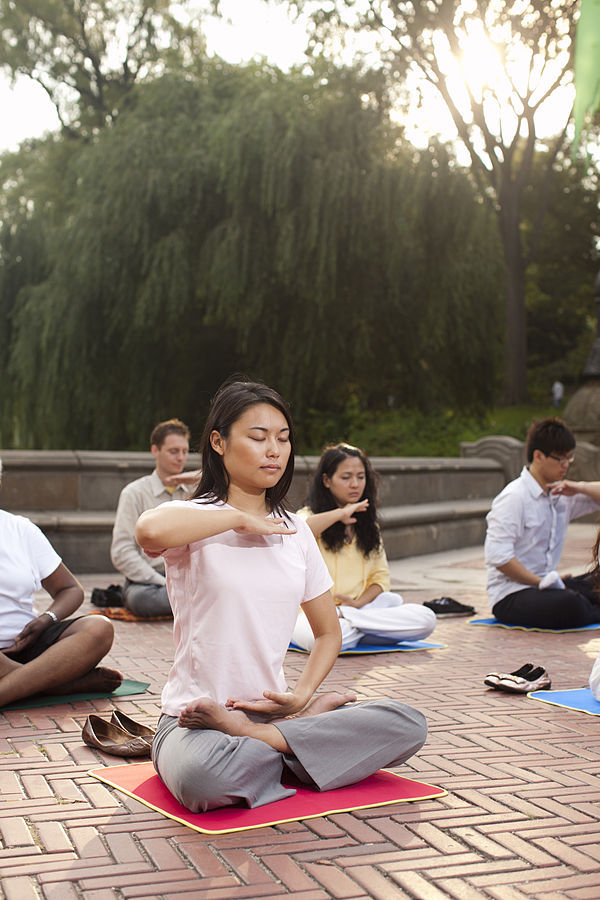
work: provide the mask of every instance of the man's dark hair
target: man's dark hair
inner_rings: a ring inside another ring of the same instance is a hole
[[[527,460],[530,464],[533,460],[534,450],[539,450],[546,456],[555,453],[562,455],[570,453],[576,446],[575,437],[564,421],[556,417],[551,417],[540,420],[534,421],[529,428],[526,439]]]
[[[159,423],[154,428],[150,437],[150,446],[156,446],[160,448],[169,434],[177,434],[190,441],[190,431],[187,425],[177,418],[173,418]]]
[[[330,490],[323,484],[323,475],[330,479],[342,462],[351,457],[359,458],[365,468],[365,487],[361,499],[369,499],[369,505],[366,510],[356,515],[356,522],[353,527],[358,546],[365,557],[381,546],[381,537],[377,517],[377,477],[366,455],[361,449],[344,443],[326,447],[320,459],[309,489],[308,505],[314,514],[336,509],[337,504]],[[328,549],[334,552],[341,550],[345,540],[345,525],[341,522],[336,522],[320,534],[321,540]]]
[[[276,391],[261,383],[237,380],[232,382],[227,380],[219,389],[212,402],[205,425],[201,441],[202,465],[201,479],[192,499],[202,498],[207,502],[218,500],[225,502],[228,496],[229,477],[222,458],[213,448],[210,439],[212,432],[217,431],[224,440],[228,438],[232,426],[250,407],[260,404],[265,404],[275,407],[283,414],[289,428],[290,456],[284,473],[277,483],[266,491],[266,499],[270,509],[279,515],[284,514],[284,500],[293,478],[295,448],[293,426],[291,415],[283,399]]]

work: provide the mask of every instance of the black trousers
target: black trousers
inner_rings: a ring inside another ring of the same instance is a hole
[[[41,655],[51,646],[56,643],[67,628],[82,616],[78,616],[74,618],[56,621],[56,623],[52,622],[45,631],[43,631],[35,643],[31,644],[19,653],[12,655],[8,654],[10,658],[22,664],[29,662]]]
[[[560,629],[580,627],[600,622],[600,597],[596,590],[591,576],[588,574],[565,579],[565,590],[551,589],[542,590],[530,587],[511,593],[495,604],[492,611],[495,617],[504,624]]]

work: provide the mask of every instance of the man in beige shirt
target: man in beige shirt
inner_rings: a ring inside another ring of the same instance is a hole
[[[189,484],[194,484],[200,473],[191,472],[185,479],[181,475],[188,457],[190,432],[187,426],[177,418],[159,423],[153,430],[150,439],[151,451],[156,461],[156,467],[151,475],[144,476],[128,484],[121,492],[117,509],[111,547],[111,559],[115,568],[126,577],[123,590],[124,604],[131,612],[140,617],[148,617],[170,615],[171,609],[167,592],[163,558],[151,558],[142,551],[135,540],[134,531],[137,520],[143,512],[173,499],[183,500],[189,497],[193,489]]]

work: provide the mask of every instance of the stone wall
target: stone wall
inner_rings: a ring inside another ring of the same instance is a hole
[[[75,451],[3,451],[4,472],[0,504],[5,509],[27,515],[42,528],[66,562],[76,573],[111,571],[109,553],[110,539],[118,497],[125,484],[154,470],[154,459],[150,453]],[[372,462],[379,475],[384,542],[390,559],[479,543],[483,540],[486,514],[491,500],[505,482],[503,468],[497,460],[475,456],[471,458],[403,458],[373,457]],[[296,460],[295,473],[289,496],[290,509],[296,509],[304,503],[311,475],[318,461],[318,457],[301,457]],[[190,468],[199,468],[200,459],[192,454],[189,459]]]

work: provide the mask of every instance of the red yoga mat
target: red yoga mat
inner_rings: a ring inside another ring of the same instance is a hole
[[[220,834],[257,828],[337,813],[404,802],[430,799],[444,796],[447,792],[442,788],[404,778],[388,771],[382,770],[356,784],[325,792],[319,792],[294,784],[297,794],[252,810],[242,805],[211,810],[201,813],[191,813],[174,798],[158,777],[151,762],[90,769],[88,774],[132,797],[154,810],[197,831],[208,834]]]

